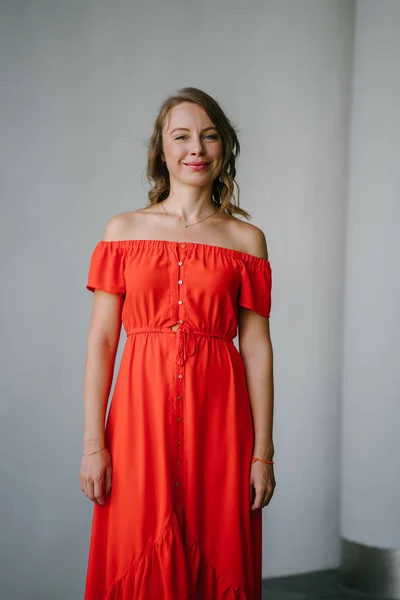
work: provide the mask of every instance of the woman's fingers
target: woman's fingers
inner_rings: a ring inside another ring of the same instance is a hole
[[[93,487],[94,501],[100,505],[104,505],[105,504],[104,491],[104,477],[102,477],[95,480]]]
[[[109,496],[111,492],[112,480],[112,471],[110,466],[106,471],[105,474],[105,493],[107,497]]]
[[[94,496],[93,489],[93,482],[90,480],[86,480],[85,485],[85,493],[87,497],[93,501]]]
[[[254,501],[252,506],[252,510],[256,510],[262,508],[263,504],[264,492],[261,486],[256,485],[255,488],[255,496]]]
[[[253,510],[259,509],[264,507],[268,505],[272,496],[269,492],[267,488],[263,488],[261,487],[256,495],[253,505]]]
[[[250,497],[251,509],[254,510],[260,509],[268,505],[273,495],[276,483],[273,475],[268,477],[263,476],[259,477],[256,475],[251,478],[251,492]]]

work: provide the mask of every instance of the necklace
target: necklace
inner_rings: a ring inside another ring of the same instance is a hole
[[[185,224],[181,227],[186,228],[188,227],[199,223],[212,216],[218,212],[216,210],[215,212],[196,222],[195,223]],[[167,211],[164,206],[164,201],[162,201],[161,204],[163,209],[165,213],[172,216],[172,214]]]

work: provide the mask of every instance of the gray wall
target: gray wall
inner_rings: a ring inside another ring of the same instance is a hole
[[[400,598],[400,356],[399,348],[400,330],[399,314],[400,300],[400,118],[399,114],[400,104],[400,1],[386,0],[382,5],[372,0],[365,0],[358,5],[355,34],[354,69],[350,137],[349,174],[343,328],[342,452],[341,486],[341,535],[347,540],[364,546],[399,551],[385,570],[387,582],[381,577],[381,586],[397,579],[397,594]],[[349,567],[350,573],[358,569],[353,560]]]
[[[1,381],[1,599],[75,600],[83,595],[92,506],[79,489],[78,475],[82,445],[83,414],[82,409],[83,371],[92,298],[85,288],[90,254],[111,215],[146,205],[145,146],[158,106],[165,96],[182,85],[195,85],[216,96],[239,127],[243,149],[239,167],[242,204],[267,235],[274,276],[271,327],[275,353],[275,435],[277,488],[270,506],[264,510],[264,577],[336,567],[339,559],[339,426],[345,214],[346,206],[348,117],[352,60],[353,2],[347,0],[257,1],[176,0],[139,2],[94,0],[3,0],[0,7],[1,123],[2,139],[0,169],[2,221],[1,233],[3,302]]]

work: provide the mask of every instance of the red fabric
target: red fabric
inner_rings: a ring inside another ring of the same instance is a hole
[[[87,288],[125,294],[122,319],[127,336],[107,421],[106,440],[112,459],[113,479],[111,496],[106,506],[94,506],[85,595],[86,600],[261,600],[261,564],[262,510],[250,511],[250,473],[254,434],[243,360],[232,341],[237,333],[237,308],[239,304],[268,318],[271,310],[271,269],[269,261],[235,250],[195,243],[146,240],[98,242],[91,257]],[[170,329],[180,321],[179,330]]]

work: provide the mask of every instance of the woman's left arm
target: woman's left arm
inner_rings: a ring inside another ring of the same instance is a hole
[[[254,431],[254,439],[253,456],[268,461],[273,461],[274,452],[273,433],[274,393],[273,368],[273,351],[270,333],[269,319],[249,309],[239,306],[238,315],[239,349],[244,363],[253,421]],[[271,499],[276,485],[273,465],[257,461],[251,467],[250,493],[251,495],[252,511],[267,505]],[[261,230],[254,228],[257,232],[252,237],[252,243],[249,249],[250,253],[259,257],[267,259],[268,255],[265,237]]]
[[[274,456],[273,429],[274,391],[273,378],[273,350],[270,336],[269,319],[261,316],[254,312],[240,307],[239,314],[239,350],[244,363],[253,419],[255,442],[254,440],[253,456],[265,460],[272,461]]]
[[[239,307],[239,350],[245,365],[246,376],[254,427],[254,441],[253,456],[272,462],[274,454],[273,433],[273,406],[274,402],[273,375],[273,352],[269,329],[269,319],[245,308]],[[274,471],[274,465],[258,461],[251,464],[250,487],[249,494],[250,498],[251,510],[261,509],[269,504],[276,486]]]

